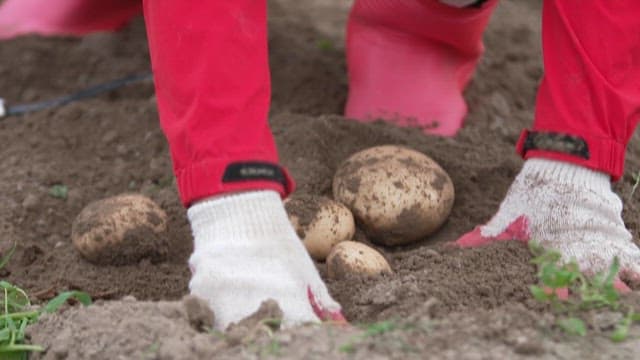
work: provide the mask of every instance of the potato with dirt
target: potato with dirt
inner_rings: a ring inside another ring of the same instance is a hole
[[[346,241],[335,245],[327,258],[327,269],[329,277],[336,279],[341,279],[346,277],[355,275],[366,276],[378,276],[384,274],[391,274],[393,271],[384,256],[374,249],[362,243],[351,241]]]
[[[161,261],[167,256],[169,248],[166,234],[167,226],[167,215],[157,204],[147,197],[136,194],[125,194],[92,202],[83,209],[73,222],[71,235],[73,244],[83,257],[92,263],[106,265],[121,265],[135,263],[144,258],[149,258],[154,261]]]
[[[419,152],[400,146],[385,145],[366,149],[353,155],[340,165],[333,180],[333,193],[335,199],[347,205],[372,241],[385,245],[404,245],[421,239],[435,232],[448,218],[454,202],[454,188],[450,177],[434,160]]]
[[[342,204],[323,196],[305,195],[294,195],[285,201],[285,207],[291,222],[298,235],[303,242],[311,257],[319,261],[324,261],[327,257],[333,246],[343,241],[351,240],[355,233],[355,222],[353,216],[348,208]]]

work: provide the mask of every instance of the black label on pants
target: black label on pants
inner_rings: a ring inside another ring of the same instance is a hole
[[[585,140],[577,136],[559,133],[549,132],[528,132],[523,147],[524,152],[531,150],[539,150],[559,152],[579,157],[588,160],[590,156],[588,145]]]
[[[222,179],[223,183],[250,181],[270,181],[277,182],[283,185],[286,189],[288,184],[283,170],[277,165],[265,162],[239,162],[228,165]]]

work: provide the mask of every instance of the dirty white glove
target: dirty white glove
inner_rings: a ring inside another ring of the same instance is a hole
[[[194,251],[189,261],[193,275],[189,285],[191,293],[207,300],[215,314],[217,328],[224,329],[232,322],[236,322],[256,311],[263,300],[272,299],[278,303],[284,314],[285,325],[324,320],[344,321],[340,311],[340,305],[331,298],[312,261],[289,221],[279,194],[273,191],[255,191],[207,199],[190,207],[188,211],[194,238]]]
[[[458,244],[464,246],[476,246],[497,240],[532,240],[540,243],[543,247],[556,250],[561,253],[564,261],[576,260],[581,270],[589,275],[607,270],[614,257],[619,257],[622,277],[636,281],[640,278],[640,251],[635,244],[621,217],[622,203],[619,197],[612,191],[609,175],[568,163],[544,159],[531,159],[526,161],[521,171],[511,186],[497,213],[486,225],[478,227],[458,240]]]

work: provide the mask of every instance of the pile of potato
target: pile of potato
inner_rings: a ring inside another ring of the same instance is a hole
[[[423,239],[438,230],[449,216],[454,202],[454,188],[450,177],[434,160],[419,152],[402,147],[389,145],[369,148],[352,155],[339,166],[333,180],[333,200],[325,197],[306,195],[293,195],[285,204],[291,222],[312,257],[319,261],[326,261],[329,277],[340,278],[349,274],[374,275],[392,272],[391,268],[385,257],[376,250],[362,243],[352,241],[356,230],[356,223],[372,243],[385,246],[404,245]]]
[[[391,266],[381,253],[364,243],[353,241],[357,224],[371,242],[384,246],[405,245],[425,238],[437,230],[447,220],[454,201],[454,186],[446,172],[434,161],[424,154],[400,146],[378,146],[361,151],[351,156],[339,166],[333,180],[333,199],[320,196],[295,194],[284,203],[290,220],[313,260],[326,261],[330,277],[339,278],[352,274],[373,276],[392,272]],[[134,263],[144,258],[160,261],[167,256],[169,248],[167,237],[167,214],[149,198],[136,194],[124,194],[91,203],[79,214],[72,226],[72,242],[82,256],[93,263],[117,265]]]

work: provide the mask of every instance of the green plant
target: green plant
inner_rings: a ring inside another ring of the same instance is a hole
[[[331,40],[327,39],[321,39],[316,42],[318,49],[325,51],[329,51],[334,50],[335,47],[333,42]]]
[[[160,343],[156,341],[154,341],[143,353],[142,355],[143,359],[152,359],[156,358],[160,347]]]
[[[362,333],[357,336],[352,338],[347,342],[341,345],[338,350],[344,353],[352,353],[356,351],[356,345],[361,341],[367,338],[376,336],[384,334],[395,330],[399,328],[398,324],[396,322],[389,320],[364,325],[360,326]]]
[[[36,308],[32,305],[28,295],[24,290],[4,280],[0,280],[0,308],[3,312],[0,316],[0,358],[5,359],[26,359],[29,352],[45,350],[40,346],[26,343],[25,338],[25,331],[28,326],[38,321],[39,317],[44,313],[51,313],[56,311],[67,301],[72,298],[85,305],[90,305],[91,299],[89,295],[83,292],[75,291],[64,292],[52,299],[46,304],[40,308]],[[0,259],[0,269],[6,264],[14,253],[16,245],[14,244],[7,254]]]
[[[620,302],[620,295],[613,285],[620,269],[619,261],[616,257],[607,271],[603,273],[599,273],[590,278],[582,275],[576,262],[562,263],[561,256],[558,252],[546,250],[532,240],[528,245],[534,257],[532,261],[538,268],[537,276],[541,285],[531,285],[530,290],[535,299],[542,302],[549,303],[558,314],[565,315],[557,320],[557,325],[568,334],[583,336],[587,334],[587,327],[583,320],[578,317],[580,311],[605,308],[615,311],[626,312],[626,316],[617,326],[610,338],[615,341],[621,341],[626,339],[629,328],[634,321],[640,321],[640,314],[636,314],[632,308],[623,306]],[[565,298],[557,294],[567,290],[572,296]]]
[[[64,199],[66,199],[68,195],[68,187],[65,185],[61,184],[57,184],[52,186],[49,190],[49,195],[55,198]]]
[[[633,184],[632,189],[628,198],[628,200],[631,200],[636,190],[640,183],[640,169],[638,172],[632,175],[634,182],[634,186]]]

